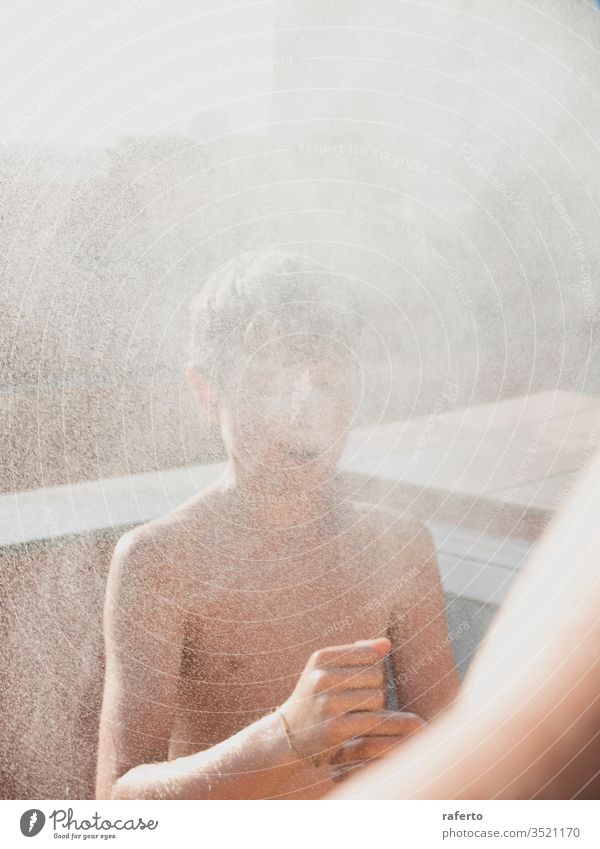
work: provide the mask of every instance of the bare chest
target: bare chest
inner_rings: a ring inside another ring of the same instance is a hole
[[[275,580],[273,568],[255,569],[254,573],[244,566],[235,574],[224,569],[220,579],[188,593],[186,601],[186,629],[181,659],[179,700],[180,716],[178,725],[181,745],[177,753],[183,754],[187,743],[191,751],[201,742],[210,746],[241,729],[282,703],[291,693],[310,655],[319,648],[385,635],[388,622],[387,610],[378,602],[376,581],[360,569],[339,564],[315,570],[308,580],[295,562]]]

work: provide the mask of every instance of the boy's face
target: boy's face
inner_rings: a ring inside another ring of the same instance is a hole
[[[343,450],[345,439],[361,399],[362,381],[357,361],[340,344],[326,343],[320,337],[283,337],[262,346],[242,365],[236,381],[223,394],[220,406],[220,425],[228,452],[248,470],[270,477],[277,476],[297,483],[315,483],[331,475]]]

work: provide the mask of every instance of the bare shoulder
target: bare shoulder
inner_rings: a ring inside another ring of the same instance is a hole
[[[382,585],[394,584],[398,588],[398,582],[422,586],[427,583],[440,581],[433,541],[429,531],[423,522],[409,515],[384,506],[361,503],[356,503],[352,507],[365,539],[370,538],[376,551],[380,566],[379,575]]]
[[[140,597],[159,591],[167,593],[171,597],[183,591],[190,579],[197,579],[202,572],[205,560],[203,542],[209,526],[209,512],[204,498],[199,496],[182,505],[171,513],[130,529],[119,538],[114,551],[110,569],[109,580],[115,589],[119,588],[124,592],[128,586]]]

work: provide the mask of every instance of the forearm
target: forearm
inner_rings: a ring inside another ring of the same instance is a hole
[[[283,782],[303,765],[291,749],[279,715],[273,712],[224,741],[206,750],[170,761],[140,765],[131,769],[114,783],[112,796],[116,799],[257,799],[276,795]]]

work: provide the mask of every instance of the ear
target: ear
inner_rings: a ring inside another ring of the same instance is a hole
[[[214,392],[210,384],[200,369],[194,362],[189,362],[185,369],[185,376],[193,394],[197,404],[212,424],[218,424],[217,408],[215,403]]]

